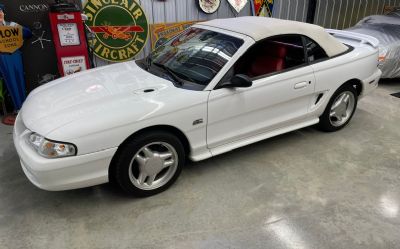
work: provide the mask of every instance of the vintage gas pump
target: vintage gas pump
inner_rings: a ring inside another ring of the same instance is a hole
[[[49,15],[54,44],[56,49],[57,61],[59,71],[61,76],[65,76],[88,69],[90,68],[87,43],[85,33],[84,25],[79,7],[75,4],[64,2],[60,0],[56,0],[56,3],[50,6],[50,10]]]

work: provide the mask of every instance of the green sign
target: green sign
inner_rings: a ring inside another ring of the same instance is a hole
[[[142,50],[146,43],[148,35],[148,22],[144,12],[140,5],[134,0],[88,0],[85,5],[84,12],[88,17],[87,23],[90,28],[95,34],[95,39],[90,42],[97,56],[105,60],[115,62],[127,61],[132,59]]]

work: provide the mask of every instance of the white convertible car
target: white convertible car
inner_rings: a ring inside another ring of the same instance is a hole
[[[62,190],[80,188],[114,181],[129,193],[140,196],[153,195],[166,189],[177,179],[187,158],[198,161],[277,135],[316,124],[324,131],[336,131],[346,126],[352,117],[357,105],[357,100],[377,87],[381,72],[378,68],[378,43],[376,39],[363,35],[358,36],[343,31],[325,30],[318,26],[297,22],[259,17],[241,17],[230,19],[218,19],[201,23],[193,26],[164,44],[143,60],[127,62],[94,69],[59,79],[38,88],[31,92],[18,115],[14,130],[14,141],[24,173],[34,185],[47,190]]]

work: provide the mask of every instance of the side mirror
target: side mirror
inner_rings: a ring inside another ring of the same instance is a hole
[[[238,75],[234,75],[231,79],[230,82],[228,82],[221,84],[219,88],[245,88],[250,87],[252,86],[252,82],[250,78],[246,75],[242,74],[236,74]]]

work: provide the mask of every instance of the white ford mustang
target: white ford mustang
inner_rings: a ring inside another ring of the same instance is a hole
[[[178,178],[187,157],[196,162],[257,141],[315,124],[324,131],[335,131],[344,127],[350,120],[356,108],[358,99],[377,87],[381,72],[377,67],[378,61],[377,39],[334,30],[326,31],[318,26],[290,21],[258,17],[242,17],[231,19],[217,19],[195,25],[158,48],[145,59],[112,65],[87,71],[56,80],[34,90],[27,99],[18,115],[14,130],[14,142],[24,171],[31,182],[40,188],[48,190],[63,190],[85,187],[114,181],[129,193],[140,196],[146,196],[158,193],[166,189]]]

